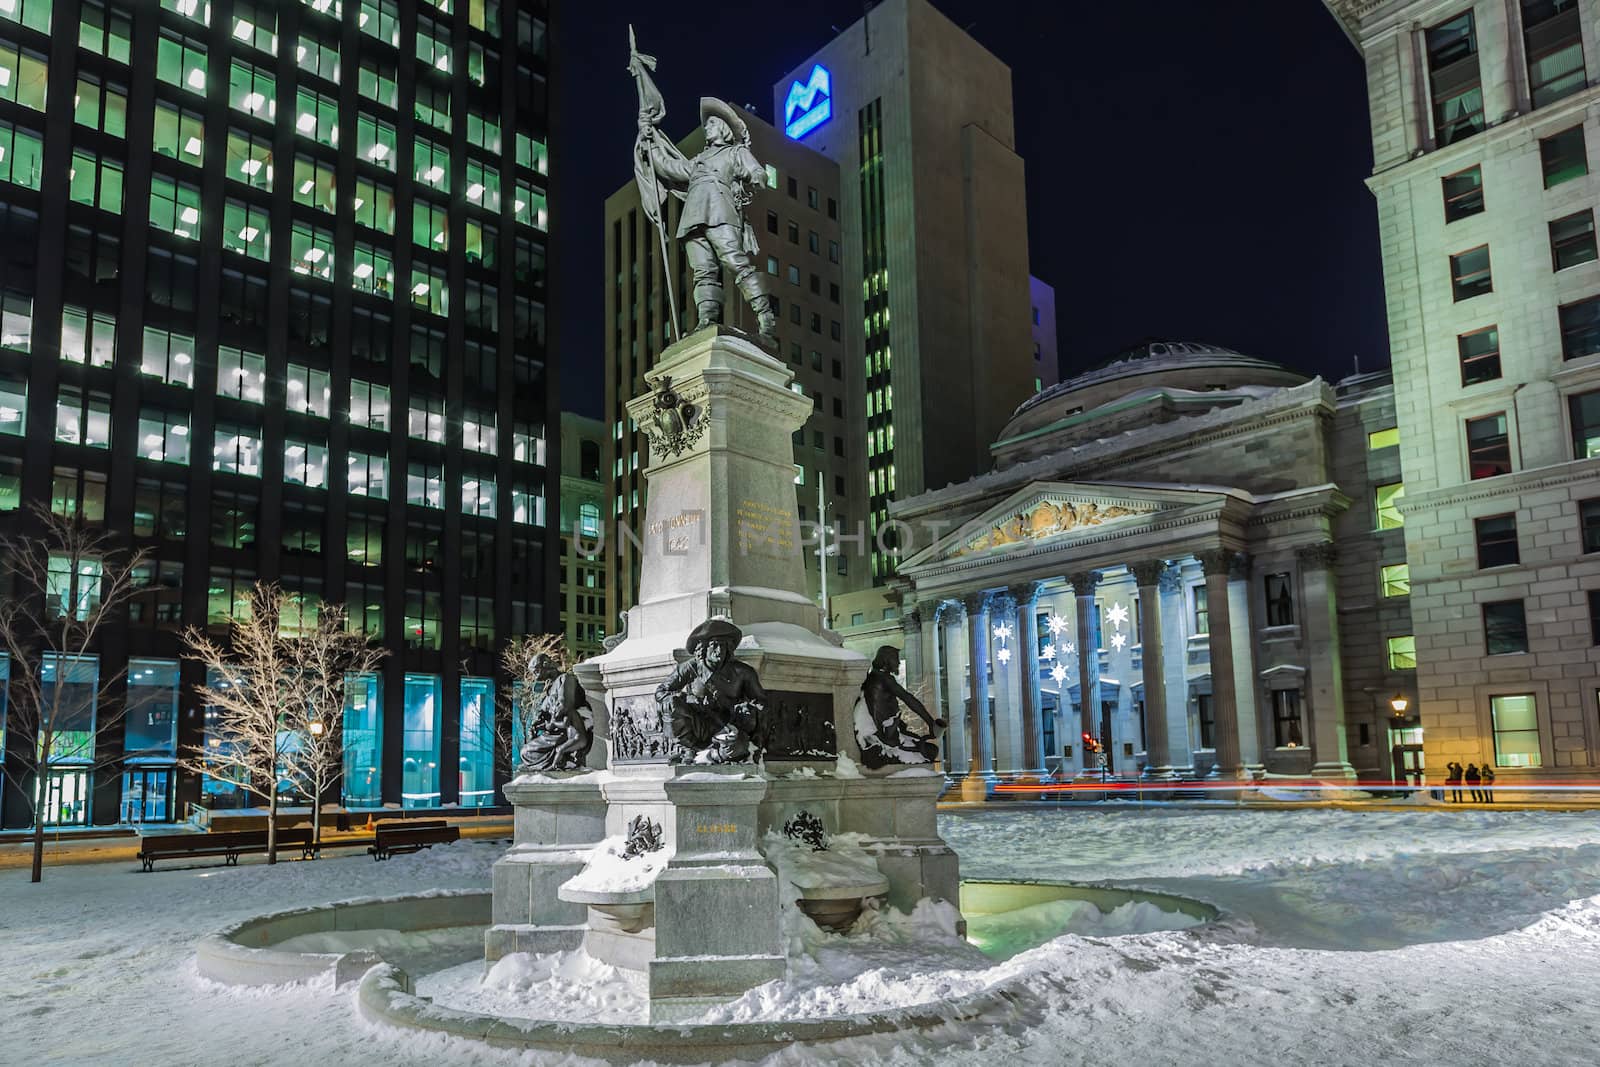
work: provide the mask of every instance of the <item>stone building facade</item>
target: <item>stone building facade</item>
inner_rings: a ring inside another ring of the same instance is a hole
[[[1600,356],[1600,269],[1593,214],[1600,187],[1593,146],[1600,143],[1600,93],[1588,68],[1600,69],[1600,6],[1589,0],[1326,0],[1366,60],[1375,165],[1369,185],[1378,202],[1397,420],[1405,476],[1402,512],[1409,560],[1417,681],[1428,766],[1436,777],[1448,761],[1495,765],[1501,787],[1528,781],[1591,778],[1600,759],[1600,464]]]
[[[1383,374],[1332,384],[1214,346],[1158,342],[1060,383],[1021,405],[994,446],[991,473],[901,502],[891,512],[910,548],[893,587],[900,597],[909,681],[948,722],[945,764],[978,791],[995,776],[1094,772],[1082,735],[1099,741],[1110,775],[1173,778],[1267,773],[1389,780],[1415,745],[1415,722],[1395,717],[1390,700],[1410,693],[1411,671],[1390,659],[1388,637],[1411,633],[1408,602],[1395,568],[1405,564],[1401,529],[1382,529],[1377,488],[1400,483],[1391,386]]]

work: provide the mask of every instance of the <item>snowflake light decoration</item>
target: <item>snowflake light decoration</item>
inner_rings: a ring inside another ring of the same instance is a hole
[[[1058,663],[1051,671],[1051,676],[1058,685],[1063,684],[1067,676],[1067,669]]]
[[[1050,644],[1046,644],[1040,651],[1040,658],[1045,661],[1054,661],[1056,654],[1056,650],[1054,645]]]
[[[1048,629],[1052,636],[1058,635],[1067,628],[1068,623],[1066,619],[1058,614],[1053,613],[1049,615],[1046,624]]]
[[[1074,655],[1076,651],[1076,645],[1072,642],[1068,642],[1062,646],[1062,651],[1065,656],[1069,656]]]
[[[1127,641],[1126,635],[1120,632],[1116,632],[1111,635],[1110,642],[1114,649],[1119,651],[1123,648]]]
[[[999,663],[1003,666],[1009,663],[1011,656],[1011,650],[1008,648],[1001,648],[996,654]]]
[[[1120,603],[1115,603],[1107,610],[1107,619],[1119,630],[1125,625],[1129,617],[1129,613],[1126,607]]]
[[[996,638],[1003,642],[1007,641],[1012,635],[1012,627],[1010,623],[1002,623],[993,627],[993,633]]]

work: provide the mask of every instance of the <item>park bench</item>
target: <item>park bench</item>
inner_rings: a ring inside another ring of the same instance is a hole
[[[174,834],[140,837],[140,848],[136,855],[144,872],[152,872],[155,859],[223,856],[226,865],[236,865],[240,854],[267,852],[269,833],[265,830],[250,830],[187,834]],[[300,849],[303,858],[310,858],[317,849],[310,828],[297,827],[278,830],[277,847],[280,852]]]
[[[412,853],[439,843],[450,843],[460,839],[460,829],[441,820],[413,820],[403,824],[379,823],[375,830],[376,843],[367,850],[380,862],[397,854]]]

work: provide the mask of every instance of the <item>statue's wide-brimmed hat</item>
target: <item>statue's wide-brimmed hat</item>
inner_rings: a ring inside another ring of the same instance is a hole
[[[692,652],[704,644],[716,641],[727,641],[731,647],[736,647],[742,639],[742,631],[726,619],[712,618],[701,624],[692,631],[686,642],[688,650]]]
[[[748,127],[738,110],[719,98],[703,97],[700,102],[700,113],[702,125],[709,118],[714,116],[723,120],[729,127],[738,143],[749,141]]]

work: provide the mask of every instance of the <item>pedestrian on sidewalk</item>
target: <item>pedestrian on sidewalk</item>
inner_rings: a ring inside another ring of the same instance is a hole
[[[1481,774],[1476,764],[1469,764],[1465,773],[1465,781],[1469,789],[1471,800],[1474,804],[1482,802],[1482,793],[1479,787],[1481,782]]]
[[[1453,761],[1447,764],[1447,776],[1445,782],[1450,794],[1450,801],[1456,803],[1461,802],[1461,785],[1463,774],[1462,765]]]
[[[1493,791],[1493,786],[1496,776],[1492,766],[1486,763],[1480,772],[1483,784],[1482,793],[1484,803],[1494,804]]]

